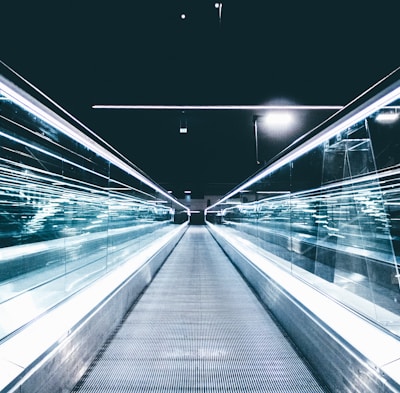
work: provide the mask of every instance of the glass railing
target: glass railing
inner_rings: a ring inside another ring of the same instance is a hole
[[[396,335],[400,335],[400,93],[400,71],[397,70],[329,119],[297,141],[253,176],[206,210],[206,220],[211,225],[217,225],[219,230],[249,241],[268,258],[338,301]]]
[[[3,66],[0,76],[0,283],[0,341],[40,315],[120,265],[132,260],[134,256],[157,239],[188,220],[188,209],[126,159],[113,150],[102,140],[62,112],[61,108],[48,101]]]

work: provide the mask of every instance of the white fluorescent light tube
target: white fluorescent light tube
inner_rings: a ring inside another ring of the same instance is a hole
[[[182,106],[176,105],[93,105],[92,109],[126,109],[149,110],[265,110],[274,109],[278,110],[282,109],[289,110],[339,110],[343,108],[343,106],[323,105],[316,106],[310,105],[180,105]]]
[[[399,113],[393,113],[395,112],[390,113],[386,113],[382,112],[383,113],[379,113],[376,117],[375,120],[379,122],[388,123],[396,121],[399,117]]]

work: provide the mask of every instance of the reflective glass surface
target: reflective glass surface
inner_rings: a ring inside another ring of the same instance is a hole
[[[61,118],[41,103],[0,76],[0,316],[0,340],[5,338],[42,313],[51,308],[116,267],[133,259],[136,253],[175,227],[174,223],[187,221],[186,208],[121,158],[105,150],[101,143]]]
[[[270,259],[348,307],[379,324],[396,335],[400,335],[400,294],[399,290],[400,236],[400,82],[396,82],[374,98],[360,103],[358,108],[341,118],[339,113],[334,123],[311,134],[283,156],[278,157],[272,163],[207,210],[207,221],[226,231],[247,239],[264,250]]]

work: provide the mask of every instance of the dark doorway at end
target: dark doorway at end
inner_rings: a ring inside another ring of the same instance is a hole
[[[204,225],[205,223],[204,215],[204,211],[202,210],[198,211],[193,211],[191,212],[190,221],[190,225]]]

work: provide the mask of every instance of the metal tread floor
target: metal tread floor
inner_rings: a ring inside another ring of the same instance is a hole
[[[318,381],[308,367],[241,277],[204,226],[191,226],[178,244],[145,292],[113,336],[101,351],[87,372],[71,393],[174,392],[270,392],[299,393],[328,392]]]

